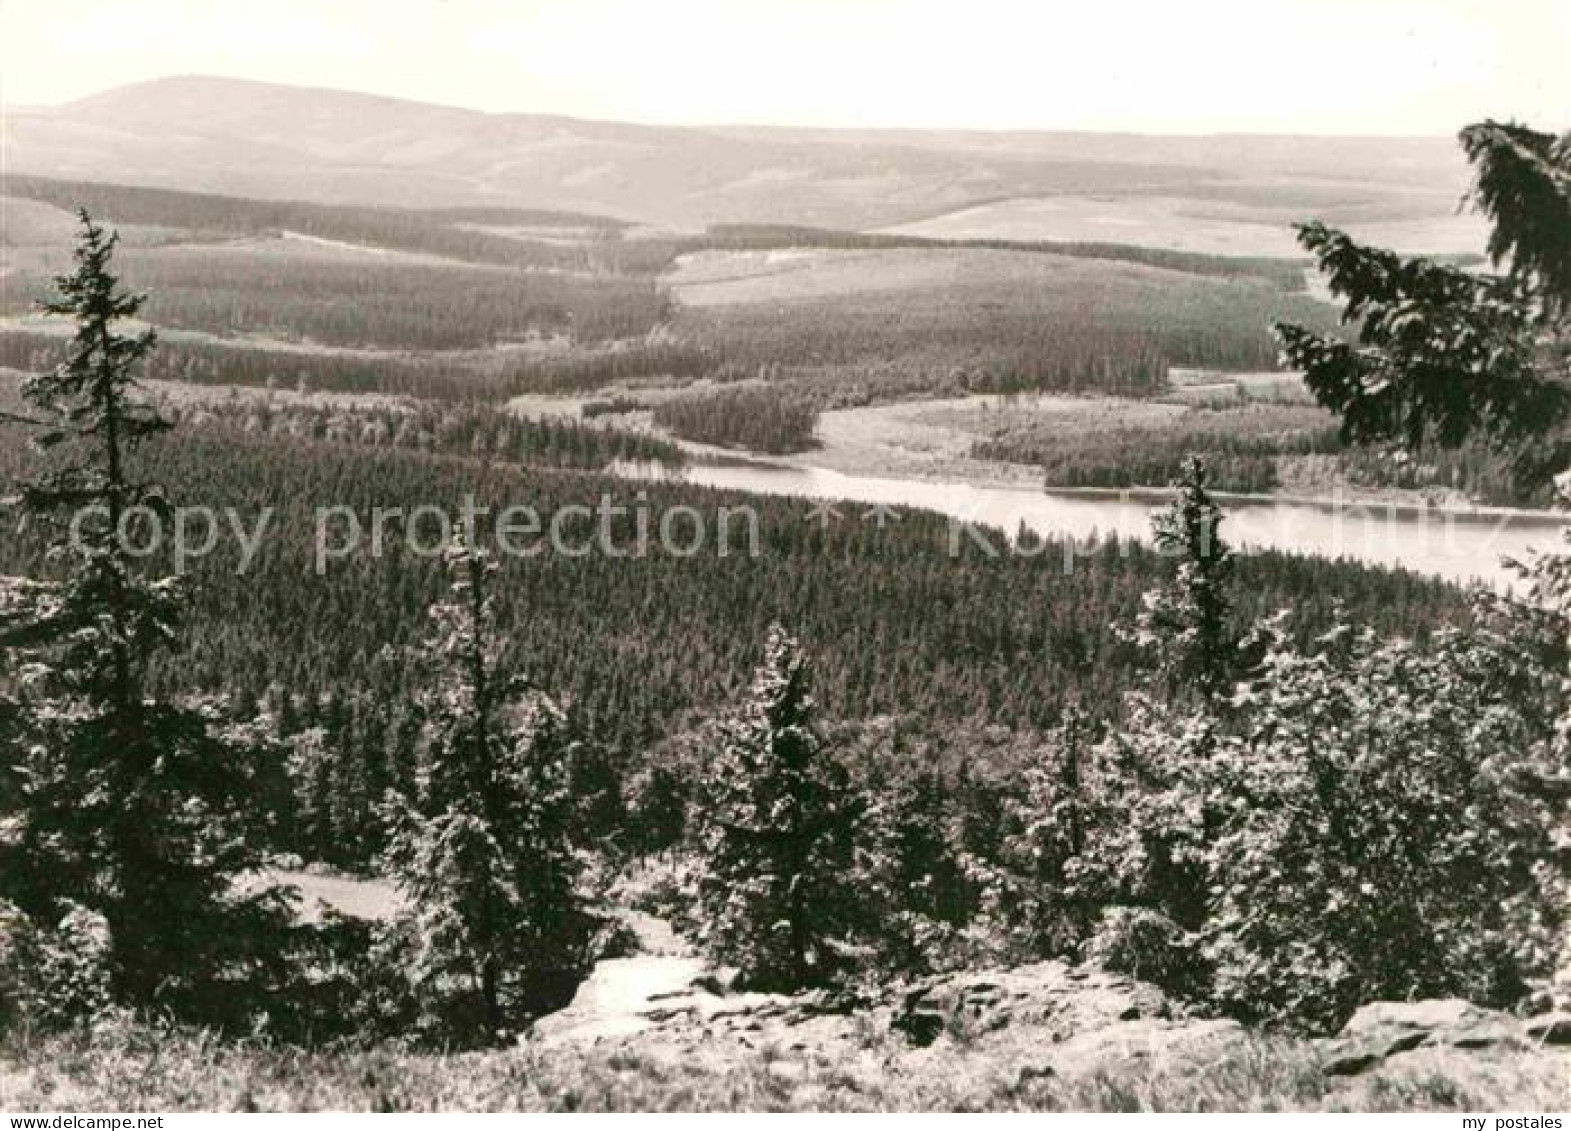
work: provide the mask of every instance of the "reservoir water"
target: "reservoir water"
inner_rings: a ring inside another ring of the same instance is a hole
[[[1501,563],[1502,556],[1522,557],[1529,549],[1558,547],[1564,519],[1556,515],[1527,512],[1447,511],[1380,503],[1346,504],[1221,498],[1227,516],[1223,534],[1238,549],[1270,549],[1405,568],[1463,583],[1475,580],[1501,585],[1512,577]],[[1151,514],[1162,500],[1117,493],[1050,493],[1038,490],[849,475],[819,468],[740,462],[723,464],[697,464],[675,469],[643,464],[618,464],[616,471],[632,478],[670,478],[723,489],[861,504],[919,508],[1011,534],[1023,526],[1035,533],[1085,539],[1095,536],[1149,539]]]

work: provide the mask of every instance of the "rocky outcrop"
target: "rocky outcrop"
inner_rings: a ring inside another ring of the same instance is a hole
[[[1409,1002],[1372,1002],[1360,1008],[1335,1037],[1323,1043],[1327,1058],[1323,1071],[1331,1075],[1357,1075],[1394,1057],[1421,1048],[1446,1048],[1477,1051],[1571,1042],[1571,1015],[1551,1012],[1524,1021],[1504,1012],[1483,1008],[1461,999],[1434,999]]]
[[[549,1044],[636,1040],[640,1049],[676,1059],[724,1047],[767,1055],[782,1074],[801,1071],[801,1064],[849,1064],[875,1048],[904,1047],[912,1057],[933,1058],[935,1066],[962,1049],[1012,1080],[1027,1082],[1103,1061],[1139,1059],[1160,1052],[1203,1058],[1215,1054],[1218,1044],[1240,1037],[1244,1030],[1231,1021],[1190,1017],[1156,987],[1095,967],[1046,962],[1010,969],[974,971],[929,978],[862,999],[821,992],[788,995],[736,992],[690,956],[666,953],[602,962],[570,1008],[539,1023],[533,1037]]]
[[[1543,1014],[1529,1019],[1523,1026],[1524,1032],[1528,1039],[1540,1044],[1561,1046],[1571,1044],[1571,1012],[1562,1010]]]
[[[718,1055],[763,1056],[770,1078],[781,1082],[845,1072],[850,1064],[877,1065],[893,1055],[923,1072],[986,1071],[1018,1090],[1044,1078],[1076,1076],[1135,1061],[1168,1072],[1217,1063],[1249,1035],[1234,1021],[1196,1015],[1157,987],[1098,967],[1051,961],[1013,968],[952,973],[889,987],[864,997],[816,992],[788,995],[736,991],[726,973],[707,966],[661,921],[633,914],[638,952],[600,961],[569,1008],[539,1021],[530,1039],[547,1045],[623,1043],[642,1056],[674,1061]],[[1321,1066],[1329,1076],[1355,1077],[1419,1049],[1435,1056],[1489,1057],[1571,1042],[1571,1013],[1549,998],[1525,1019],[1458,999],[1371,1003],[1358,1010],[1336,1037],[1312,1042]]]
[[[1154,986],[1093,966],[1046,962],[1006,970],[956,974],[927,980],[905,990],[889,1008],[890,1026],[918,1046],[944,1042],[982,1053],[1012,1072],[1021,1086],[1035,1078],[1082,1070],[1093,1064],[1140,1060],[1162,1054],[1206,1059],[1245,1033],[1235,1021],[1193,1016]]]
[[[1129,1023],[1170,1021],[1176,1010],[1163,993],[1149,985],[1093,967],[1073,967],[1060,962],[1045,962],[1012,969],[950,975],[923,981],[901,991],[891,1004],[891,1026],[917,1045],[929,1045],[946,1031],[964,1040],[1011,1027],[1027,1026],[1047,1030],[1063,1040],[1080,1033]]]

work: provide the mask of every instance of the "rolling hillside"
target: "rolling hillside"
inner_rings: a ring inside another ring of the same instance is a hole
[[[1252,246],[1249,230],[1224,244],[1233,254],[1280,254],[1282,213],[1316,213],[1334,221],[1444,222],[1465,185],[1465,171],[1450,139],[1158,138],[1131,135],[654,127],[521,114],[490,114],[366,95],[212,78],[182,76],[119,88],[59,107],[10,111],[3,117],[4,164],[11,173],[182,188],[264,198],[419,207],[488,206],[563,209],[682,229],[727,222],[784,222],[863,230],[925,222],[933,234],[967,234],[978,225],[943,221],[948,215],[999,203],[1065,196],[1141,216],[1155,200],[1163,215],[1195,209],[1275,227],[1269,246]],[[990,217],[980,231],[1016,238],[1112,238],[1105,224],[1081,234],[1041,233]],[[1470,245],[1425,248],[1436,251],[1471,250]]]

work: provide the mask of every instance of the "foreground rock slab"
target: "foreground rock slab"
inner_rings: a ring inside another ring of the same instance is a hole
[[[1097,1073],[1203,1074],[1274,1039],[1249,1032],[1233,1021],[1198,1015],[1150,984],[1097,967],[1049,961],[1014,968],[965,971],[885,987],[863,998],[817,992],[790,995],[736,992],[724,971],[712,970],[658,918],[628,915],[639,941],[638,954],[601,961],[568,1008],[541,1020],[527,1040],[536,1047],[603,1051],[664,1064],[676,1073],[693,1064],[764,1064],[767,1079],[781,1085],[868,1089],[894,1069],[929,1080],[964,1080],[1023,1095],[1056,1081],[1096,1077]],[[1571,1012],[1550,1010],[1525,1020],[1457,998],[1406,1002],[1374,1002],[1358,1010],[1336,1037],[1298,1043],[1308,1054],[1308,1071],[1343,1079],[1388,1071],[1401,1075],[1455,1063],[1503,1064],[1571,1042]]]
[[[1322,1043],[1328,1057],[1324,1070],[1328,1075],[1358,1075],[1391,1058],[1421,1048],[1447,1048],[1476,1051],[1509,1048],[1571,1040],[1571,1016],[1550,1013],[1524,1022],[1506,1013],[1481,1007],[1462,999],[1433,999],[1408,1002],[1372,1002],[1360,1008],[1335,1038]],[[1564,1020],[1564,1032],[1556,1019]]]

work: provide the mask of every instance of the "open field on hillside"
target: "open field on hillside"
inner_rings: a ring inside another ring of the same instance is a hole
[[[1311,404],[1273,400],[1191,404],[1170,398],[1030,395],[974,396],[850,407],[822,412],[816,430],[817,446],[802,455],[775,457],[776,462],[831,469],[845,474],[993,486],[1080,488],[1167,487],[1187,453],[1205,454],[1214,487],[1227,491],[1466,508],[1476,505],[1543,508],[1551,501],[1543,486],[1528,488],[1513,481],[1510,460],[1481,442],[1404,461],[1385,452],[1348,449],[1337,440],[1334,416]],[[646,426],[647,414],[614,416],[619,425]]]
[[[1275,359],[1267,325],[1277,316],[1328,325],[1329,309],[1288,288],[1299,276],[1279,262],[1170,257],[1155,267],[1135,248],[1086,245],[1055,251],[977,247],[857,247],[857,234],[789,228],[728,228],[680,241],[629,239],[587,217],[476,209],[425,211],[298,205],[178,192],[12,178],[8,200],[20,219],[0,247],[6,272],[0,310],[12,329],[41,330],[22,317],[65,262],[64,235],[73,225],[62,206],[80,194],[127,234],[123,253],[127,282],[150,291],[149,318],[171,331],[153,376],[202,382],[503,400],[522,394],[592,390],[614,384],[684,384],[706,376],[789,381],[821,407],[977,390],[1037,389],[1153,393],[1172,364],[1262,369]],[[25,367],[39,345],[7,341],[0,362]],[[550,232],[553,241],[513,238]]]
[[[74,235],[75,224],[69,213],[64,210],[42,202],[0,193],[0,240],[0,246],[8,250],[20,247],[40,246],[55,249],[58,254],[64,255]]]
[[[147,314],[159,323],[229,337],[250,333],[337,346],[373,346],[432,350],[483,347],[515,339],[559,337],[590,343],[645,334],[663,318],[665,301],[652,281],[549,272],[503,272],[487,267],[386,261],[372,257],[351,260],[338,250],[296,241],[274,240],[263,246],[188,246],[152,249],[128,248],[124,254],[125,283],[157,294]],[[14,317],[30,309],[32,297],[48,290],[48,274],[22,273],[9,282],[0,312]]]
[[[1148,393],[1164,387],[1169,365],[1204,364],[1224,368],[1268,368],[1276,356],[1268,325],[1278,317],[1329,326],[1330,309],[1302,295],[1289,295],[1264,282],[1205,278],[1140,265],[1016,251],[902,249],[872,252],[817,251],[712,253],[683,263],[673,278],[677,336],[704,346],[747,370],[763,366],[805,369],[826,367],[843,403],[849,403],[860,381],[876,389],[899,384],[931,391],[947,380],[961,390],[1045,389]]]
[[[1151,473],[1117,485],[1165,486],[1171,475],[1151,472],[1151,459],[1164,453],[1176,460],[1189,450],[1218,450],[1228,444],[1323,434],[1331,419],[1322,409],[1302,406],[1236,405],[1219,409],[1197,408],[1162,400],[1050,395],[973,396],[845,408],[822,413],[817,427],[818,446],[806,454],[778,460],[832,469],[845,474],[1004,486],[1093,485],[1073,480],[1071,468],[1090,475],[1122,468]]]
[[[680,256],[666,277],[677,298],[688,306],[703,307],[954,286],[967,289],[1040,285],[1053,289],[1094,281],[1098,286],[1115,289],[1132,281],[1175,288],[1197,281],[1215,287],[1258,285],[1262,280],[1224,280],[1157,265],[1018,248],[952,247],[835,248],[805,244],[772,248],[704,250]]]
[[[607,217],[523,209],[399,209],[277,201],[121,184],[9,175],[0,180],[0,197],[8,212],[20,211],[25,221],[3,232],[3,243],[17,245],[42,242],[61,249],[69,242],[69,231],[59,240],[46,238],[64,222],[74,227],[74,211],[81,207],[120,226],[183,233],[186,240],[200,242],[221,238],[274,237],[290,232],[325,241],[498,265],[566,268],[588,266],[589,258],[573,248],[614,243],[623,226]]]
[[[1482,254],[1487,230],[1478,216],[1457,213],[1453,200],[1430,199],[1420,208],[1409,195],[1385,197],[1365,185],[1348,185],[1321,201],[1290,194],[1280,201],[1239,202],[1191,192],[1185,195],[1136,194],[1063,195],[1017,198],[984,203],[886,229],[890,232],[946,239],[1099,240],[1212,254],[1296,257],[1303,254],[1290,225],[1311,216],[1325,216],[1329,222],[1350,226],[1367,242],[1404,251],[1431,254]]]
[[[215,387],[241,386],[364,395],[410,396],[442,401],[482,401],[500,403],[525,393],[555,394],[596,390],[618,382],[692,382],[713,371],[713,358],[662,335],[586,348],[554,339],[521,342],[509,347],[476,350],[412,351],[324,346],[250,334],[229,341],[208,333],[163,328],[160,349],[147,366],[149,378]],[[27,316],[0,322],[0,366],[37,372],[59,362],[70,328]]]
[[[616,406],[617,424],[649,429],[653,407],[686,438],[757,450],[788,451],[819,446],[814,458],[835,469],[981,482],[1041,482],[1078,486],[1166,482],[1180,444],[1199,442],[1237,468],[1218,468],[1225,485],[1244,490],[1350,482],[1322,451],[1275,453],[1271,438],[1226,436],[1238,417],[1164,415],[1157,433],[1141,428],[1144,411],[1125,399],[1050,411],[1016,406],[990,423],[938,420],[926,406],[881,411],[892,402],[981,391],[1171,396],[1201,409],[1229,409],[1257,399],[1302,401],[1303,390],[1261,371],[1275,361],[1268,324],[1279,317],[1328,327],[1330,308],[1289,288],[1282,261],[1177,257],[1160,266],[1136,260],[1136,247],[1100,244],[1055,250],[974,246],[879,246],[880,237],[786,226],[732,226],[678,239],[628,240],[614,221],[579,214],[503,209],[404,210],[298,204],[12,177],[3,237],[0,364],[38,370],[57,361],[63,329],[25,314],[65,259],[69,197],[83,194],[123,230],[128,282],[152,291],[148,313],[167,333],[148,375],[163,381],[287,389],[307,398],[321,393],[531,403],[525,415],[558,412],[552,397],[571,392]],[[1238,226],[1301,207],[1362,208],[1367,219],[1406,223],[1414,205],[1402,195],[1323,185],[1254,193],[1237,186],[1193,194],[1179,219]],[[800,414],[788,430],[732,427],[714,385],[777,384],[770,412]],[[1500,475],[1446,467],[1441,478],[1495,502],[1514,502]],[[1359,479],[1374,485],[1427,479],[1365,460]],[[1167,389],[1173,368],[1200,367],[1223,378]],[[1157,217],[1171,198],[1132,191],[1123,198]],[[1085,414],[1127,418],[1128,428],[1085,427]],[[566,270],[603,256],[608,271]],[[1063,442],[1040,433],[1078,429]],[[815,429],[808,414],[829,409]]]

